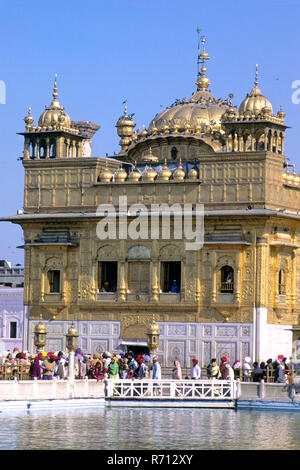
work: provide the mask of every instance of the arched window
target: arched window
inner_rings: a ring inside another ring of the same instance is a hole
[[[50,147],[50,158],[52,158],[56,157],[56,143],[52,141],[51,140]]]
[[[40,144],[40,158],[45,158],[46,156],[46,143],[43,139]]]
[[[234,271],[232,267],[228,265],[226,265],[221,268],[221,275],[220,292],[223,293],[233,293],[234,291]]]

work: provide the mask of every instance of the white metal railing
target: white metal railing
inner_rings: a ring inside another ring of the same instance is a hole
[[[13,380],[4,380],[0,381],[0,401],[5,400],[27,400],[31,399],[38,400],[59,399],[78,398],[104,398],[104,384],[93,379],[71,380],[56,380],[55,378],[52,380],[40,380],[18,381],[17,379]]]
[[[117,380],[109,379],[105,381],[105,394],[106,398],[122,399],[127,398],[141,399],[145,398],[182,399],[193,400],[197,399],[202,400],[234,400],[237,396],[237,389],[235,381],[229,381],[203,380],[199,381],[193,380],[184,380],[180,381],[176,380],[131,380],[121,379]]]

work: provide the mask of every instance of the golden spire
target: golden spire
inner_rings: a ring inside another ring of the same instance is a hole
[[[196,86],[197,84],[197,90],[205,91],[207,89],[210,84],[210,82],[209,78],[205,76],[206,70],[205,61],[210,59],[209,55],[206,53],[205,48],[206,37],[205,36],[199,37],[200,31],[198,26],[197,30],[198,34],[198,62],[197,60],[198,68],[198,72]],[[201,38],[202,48],[203,48],[201,53],[199,53],[200,47],[200,40]],[[202,65],[201,70],[201,72],[199,72],[199,67],[201,62]]]
[[[51,104],[50,107],[59,107],[60,109],[60,104],[58,100],[57,99],[58,95],[57,88],[57,74],[55,74],[55,78],[53,90],[53,94],[52,92],[53,99]]]
[[[259,86],[258,85],[258,64],[256,64],[255,80],[254,83],[255,87]]]

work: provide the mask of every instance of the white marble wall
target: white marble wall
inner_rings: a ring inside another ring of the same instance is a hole
[[[162,365],[172,366],[175,358],[179,359],[183,366],[190,366],[192,358],[198,358],[200,365],[206,365],[213,356],[218,359],[223,355],[228,355],[231,363],[252,353],[251,347],[252,343],[252,324],[222,324],[210,323],[206,324],[194,323],[166,323],[160,322],[160,343],[157,353]],[[120,349],[120,322],[104,322],[73,322],[79,333],[79,345],[84,352],[92,353],[106,351],[116,351]],[[46,321],[48,334],[45,351],[56,351],[65,349],[65,335],[72,322]],[[34,350],[33,337],[34,328],[37,322],[30,322],[30,333],[29,338],[30,350]]]
[[[160,327],[160,344],[157,352],[162,364],[168,366],[172,366],[176,358],[185,366],[189,366],[193,358],[197,358],[201,366],[207,365],[214,356],[218,361],[223,354],[228,356],[231,364],[237,359],[243,360],[244,357],[252,354],[252,331],[253,329],[251,324],[221,323],[159,323]]]
[[[97,352],[110,351],[114,351],[118,348],[120,340],[120,326],[119,322],[75,321],[74,325],[77,329],[79,336],[79,346],[84,352],[93,354]],[[47,352],[52,351],[54,352],[62,350],[66,350],[66,338],[65,336],[72,322],[58,321],[50,321],[52,320],[44,322],[47,328],[47,340],[45,348],[44,348]],[[34,329],[38,321],[30,321],[29,332],[29,351],[35,351],[34,340]]]
[[[24,320],[23,292],[23,288],[11,288],[0,288],[0,350],[5,351],[9,350],[12,352],[15,346],[22,350],[23,348]],[[17,338],[10,338],[10,322],[17,322]]]

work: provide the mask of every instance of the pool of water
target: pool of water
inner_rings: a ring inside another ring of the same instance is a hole
[[[260,450],[273,449],[296,450],[300,449],[300,413],[284,412],[240,411],[219,409],[169,409],[117,408],[111,409],[104,408],[97,410],[93,409],[89,410],[39,412],[0,414],[0,450],[52,450],[67,449],[90,450],[190,450],[194,449],[203,450]]]

